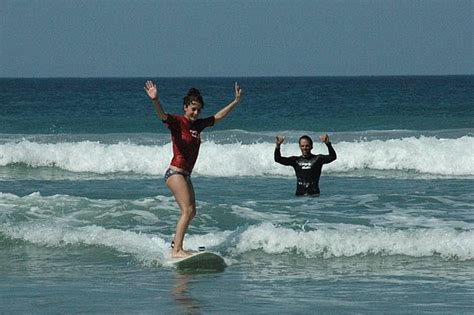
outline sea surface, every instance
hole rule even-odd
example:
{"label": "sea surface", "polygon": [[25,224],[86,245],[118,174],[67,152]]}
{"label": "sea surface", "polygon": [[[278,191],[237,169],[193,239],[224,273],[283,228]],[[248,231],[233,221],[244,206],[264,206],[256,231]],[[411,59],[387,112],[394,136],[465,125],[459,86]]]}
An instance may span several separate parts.
{"label": "sea surface", "polygon": [[[0,79],[0,314],[69,314],[78,313],[105,314],[383,314],[473,314],[474,306],[474,76],[411,77],[310,77],[228,78]],[[223,122],[203,132],[201,150],[192,178],[196,193],[198,213],[187,232],[185,246],[193,250],[202,246],[223,256],[228,266],[223,273],[181,273],[167,264],[179,209],[162,178],[172,156],[169,131],[159,120],[143,88],[146,79],[153,79],[158,85],[163,106],[168,113],[182,114],[182,98],[191,86],[200,89],[206,102],[201,117],[212,115],[234,98],[233,82],[238,81],[243,90],[242,102]],[[296,140],[305,133],[315,140],[313,152],[327,154],[327,149],[318,138],[328,132],[339,159],[323,167],[320,198],[294,197],[296,183],[293,170],[272,161],[276,134],[287,136],[282,148],[283,156],[300,155]]]}

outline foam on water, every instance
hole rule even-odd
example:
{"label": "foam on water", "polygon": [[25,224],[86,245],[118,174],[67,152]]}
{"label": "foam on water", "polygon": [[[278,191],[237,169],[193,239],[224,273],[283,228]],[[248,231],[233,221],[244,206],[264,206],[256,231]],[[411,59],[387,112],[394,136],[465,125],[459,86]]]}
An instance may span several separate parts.
{"label": "foam on water", "polygon": [[[474,136],[468,135],[453,139],[421,136],[397,139],[344,141],[333,143],[339,158],[334,162],[325,166],[325,172],[342,175],[349,175],[366,170],[381,171],[388,177],[393,176],[393,172],[408,172],[438,176],[474,176]],[[171,158],[171,143],[162,145],[136,144],[129,142],[121,142],[114,144],[106,144],[96,141],[44,143],[23,140],[14,142],[8,142],[0,145],[0,166],[25,165],[32,168],[53,167],[72,172],[86,172],[101,174],[127,173],[149,175],[162,175]],[[276,164],[273,160],[274,143],[268,142],[245,144],[239,142],[222,144],[211,141],[207,141],[202,143],[200,155],[194,170],[194,175],[209,176],[293,176],[293,169]],[[300,154],[296,142],[282,146],[282,154],[287,156]],[[327,154],[327,150],[323,144],[316,143],[313,152]]]}
{"label": "foam on water", "polygon": [[[320,257],[325,258],[376,255],[388,256],[401,255],[416,257],[427,257],[440,256],[446,259],[463,260],[474,260],[474,232],[449,229],[417,229],[399,230],[349,225],[331,225],[322,229],[308,232],[275,226],[269,222],[257,225],[253,225],[242,231],[226,231],[187,236],[186,243],[188,248],[195,249],[203,245],[210,249],[217,248],[221,251],[225,251],[224,255],[238,256],[253,251],[262,251],[268,254],[293,254],[302,255],[308,259]],[[0,233],[9,238],[20,240],[41,246],[53,247],[74,246],[106,246],[119,252],[132,255],[138,260],[147,263],[155,261],[161,264],[169,257],[169,243],[162,237],[151,234],[102,227],[93,225],[81,227],[54,224],[50,225],[31,223],[13,225],[0,224]]]}
{"label": "foam on water", "polygon": [[404,255],[416,257],[439,256],[449,259],[470,260],[474,259],[474,231],[460,231],[452,229],[416,229],[400,230],[342,224],[328,225],[320,230],[304,232],[276,226],[270,223],[262,223],[262,224],[250,227],[244,232],[235,248],[236,253],[243,253],[254,250],[262,250],[267,253],[274,254],[279,254],[296,252],[309,258],[321,256],[325,258],[338,257],[348,257],[362,255]]}
{"label": "foam on water", "polygon": [[90,172],[102,174],[121,172],[127,172],[156,175],[162,172],[168,162],[164,158],[169,155],[171,148],[170,144],[163,146],[151,146],[139,145],[128,143],[104,144],[97,142],[86,141],[59,143],[43,143],[31,142],[27,139],[16,143],[7,143],[0,146],[0,166],[4,166],[17,163],[25,164],[31,167],[55,167],[74,172]]}
{"label": "foam on water", "polygon": [[[144,264],[163,264],[170,259],[170,242],[163,237],[152,234],[123,230],[92,225],[81,227],[73,227],[66,224],[56,224],[35,223],[29,222],[15,225],[4,224],[0,224],[0,235],[3,235],[11,239],[23,241],[40,246],[51,247],[82,246],[104,246],[112,249],[122,254],[130,255]],[[199,235],[187,236],[186,241],[186,245],[188,249],[197,250],[201,246],[211,249],[217,245],[224,242],[229,232],[211,233],[204,235]]]}
{"label": "foam on water", "polygon": [[[276,213],[262,213],[247,207],[233,205],[230,210],[234,214],[260,221],[252,224],[238,226],[233,230],[219,230],[216,223],[213,229],[202,234],[194,234],[186,236],[186,246],[191,249],[196,249],[200,246],[205,246],[231,258],[253,251],[260,251],[267,254],[296,254],[309,259],[320,257],[324,258],[375,255],[404,255],[414,257],[427,257],[440,256],[446,259],[465,260],[474,260],[474,232],[471,224],[452,221],[443,221],[428,217],[410,216],[410,212],[400,212],[372,217],[378,225],[368,225],[320,222],[311,226],[311,230],[306,230],[304,225],[294,225],[291,215]],[[147,264],[154,262],[161,264],[169,257],[169,248],[177,213],[172,198],[163,197],[147,198],[136,200],[91,200],[87,198],[63,195],[43,196],[37,193],[22,197],[12,194],[0,193],[0,236],[7,239],[18,240],[46,247],[81,246],[105,246],[118,252],[131,255],[137,260]]]}

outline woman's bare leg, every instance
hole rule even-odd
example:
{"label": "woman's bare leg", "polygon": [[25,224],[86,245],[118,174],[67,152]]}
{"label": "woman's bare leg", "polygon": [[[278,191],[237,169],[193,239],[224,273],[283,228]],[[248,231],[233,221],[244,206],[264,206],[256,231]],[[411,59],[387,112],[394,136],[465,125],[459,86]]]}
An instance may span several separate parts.
{"label": "woman's bare leg", "polygon": [[194,217],[196,213],[195,196],[193,186],[190,180],[187,180],[183,175],[174,175],[169,177],[166,183],[172,192],[177,202],[181,212],[180,218],[178,220],[176,227],[174,242],[174,247],[172,250],[172,257],[185,257],[191,255],[192,253],[183,249],[183,244],[184,236],[190,222]]}

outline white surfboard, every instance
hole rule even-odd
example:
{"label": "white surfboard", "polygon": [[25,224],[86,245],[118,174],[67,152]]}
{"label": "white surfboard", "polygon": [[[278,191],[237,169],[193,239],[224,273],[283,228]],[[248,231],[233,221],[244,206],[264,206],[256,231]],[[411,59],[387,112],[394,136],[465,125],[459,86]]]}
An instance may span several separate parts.
{"label": "white surfboard", "polygon": [[169,263],[175,267],[179,270],[184,271],[208,271],[210,272],[215,271],[223,271],[226,266],[224,259],[220,256],[214,253],[206,251],[199,251],[190,256],[183,258],[171,258]]}

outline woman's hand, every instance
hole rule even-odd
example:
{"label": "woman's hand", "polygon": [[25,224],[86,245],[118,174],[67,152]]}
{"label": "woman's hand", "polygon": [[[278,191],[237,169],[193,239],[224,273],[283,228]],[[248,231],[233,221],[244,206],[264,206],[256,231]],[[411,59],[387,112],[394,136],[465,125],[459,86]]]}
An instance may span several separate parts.
{"label": "woman's hand", "polygon": [[147,81],[144,88],[150,98],[150,99],[155,100],[158,98],[158,90],[155,84],[153,84],[153,82],[149,80],[150,81]]}
{"label": "woman's hand", "polygon": [[163,109],[160,103],[158,96],[158,90],[156,86],[152,81],[148,80],[146,83],[144,88],[148,95],[152,101],[153,104],[158,115],[162,121],[166,121],[168,117],[168,115]]}
{"label": "woman's hand", "polygon": [[239,83],[235,82],[235,99],[238,103],[240,101],[241,95],[241,91],[242,93],[241,87],[237,84]]}
{"label": "woman's hand", "polygon": [[222,109],[214,115],[215,119],[215,123],[219,122],[220,121],[228,115],[236,106],[240,101],[241,97],[241,93],[242,91],[240,87],[236,81],[234,86],[235,92],[235,99]]}

